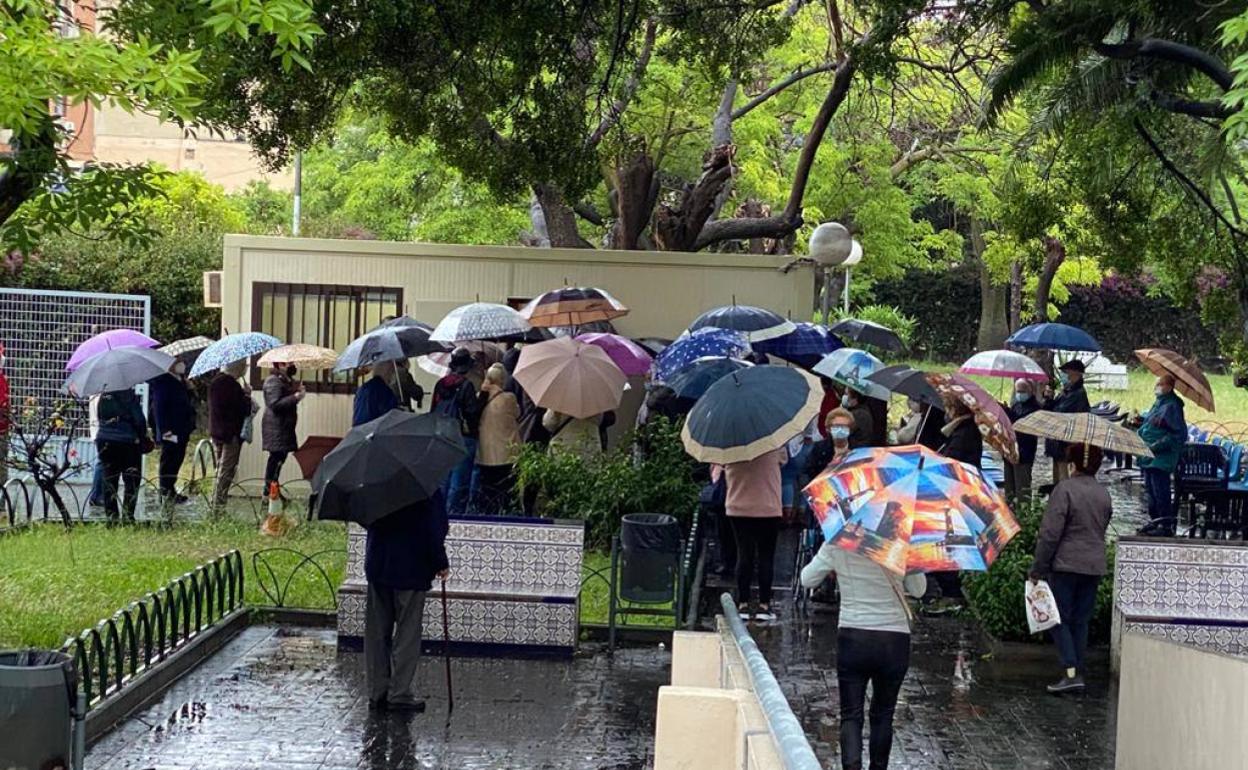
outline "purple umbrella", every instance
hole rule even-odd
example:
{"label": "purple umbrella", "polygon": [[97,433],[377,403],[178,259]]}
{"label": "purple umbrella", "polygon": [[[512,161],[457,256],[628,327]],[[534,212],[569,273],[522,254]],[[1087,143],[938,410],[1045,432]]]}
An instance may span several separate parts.
{"label": "purple umbrella", "polygon": [[649,370],[652,360],[650,354],[638,344],[627,338],[615,334],[605,333],[589,333],[576,336],[577,340],[603,349],[611,359],[621,370],[627,376],[642,376]]}
{"label": "purple umbrella", "polygon": [[79,345],[74,352],[65,367],[66,371],[74,371],[93,356],[115,349],[129,347],[154,348],[160,345],[158,341],[140,332],[129,329],[114,329],[94,335]]}

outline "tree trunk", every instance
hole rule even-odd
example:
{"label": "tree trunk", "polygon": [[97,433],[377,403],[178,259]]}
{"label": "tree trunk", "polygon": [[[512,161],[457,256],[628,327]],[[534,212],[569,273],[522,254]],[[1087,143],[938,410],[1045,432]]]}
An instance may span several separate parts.
{"label": "tree trunk", "polygon": [[537,184],[533,189],[537,201],[540,206],[550,247],[591,248],[593,247],[580,236],[575,212],[567,202],[558,186],[551,184]]}
{"label": "tree trunk", "polygon": [[979,266],[981,303],[979,327],[977,338],[977,350],[999,349],[1008,335],[1006,308],[1007,301],[1003,287],[993,283],[991,274],[983,258],[985,247],[981,222],[973,215],[970,219],[970,241],[971,251]]}
{"label": "tree trunk", "polygon": [[610,237],[611,248],[627,250],[638,249],[642,234],[649,224],[657,191],[654,184],[656,171],[654,161],[645,151],[639,151],[627,164],[614,170],[616,219]]}
{"label": "tree trunk", "polygon": [[1035,300],[1034,315],[1037,323],[1049,321],[1048,308],[1052,284],[1058,270],[1065,260],[1066,252],[1064,245],[1059,238],[1045,236],[1044,240],[1045,254],[1042,270],[1038,279]]}
{"label": "tree trunk", "polygon": [[716,199],[721,189],[731,177],[734,146],[724,145],[713,149],[704,162],[702,175],[694,185],[686,184],[677,207],[660,205],[654,216],[653,235],[656,247],[665,251],[696,251],[698,238],[714,209]]}
{"label": "tree trunk", "polygon": [[1011,333],[1020,328],[1022,313],[1023,272],[1022,263],[1016,259],[1011,266],[1011,270],[1009,290],[1010,294],[1009,303],[1009,329]]}

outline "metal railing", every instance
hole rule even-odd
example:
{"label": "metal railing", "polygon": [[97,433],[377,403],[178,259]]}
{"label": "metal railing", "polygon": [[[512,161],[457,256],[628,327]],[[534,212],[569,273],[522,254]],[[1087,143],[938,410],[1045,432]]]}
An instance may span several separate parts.
{"label": "metal railing", "polygon": [[794,714],[765,658],[739,616],[736,605],[731,595],[725,592],[720,598],[724,617],[738,647],[750,678],[751,686],[759,702],[778,752],[786,770],[820,770],[821,766],[800,723]]}
{"label": "metal railing", "polygon": [[134,602],[98,624],[67,640],[62,649],[73,658],[84,690],[88,708],[93,708],[120,692],[126,685],[153,665],[165,660],[203,632],[244,607],[244,572],[242,556],[236,549],[231,551],[175,579],[163,588]]}

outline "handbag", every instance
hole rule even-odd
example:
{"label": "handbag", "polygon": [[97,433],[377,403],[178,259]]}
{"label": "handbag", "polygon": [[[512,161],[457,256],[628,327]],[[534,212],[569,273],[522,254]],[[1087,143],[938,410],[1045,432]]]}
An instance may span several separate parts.
{"label": "handbag", "polygon": [[239,437],[241,442],[249,444],[252,443],[254,436],[254,413],[246,416],[243,421]]}
{"label": "handbag", "polygon": [[145,434],[140,438],[139,445],[140,452],[145,455],[154,451],[156,447],[156,443],[149,434]]}
{"label": "handbag", "polygon": [[1060,624],[1061,620],[1055,598],[1047,581],[1041,580],[1035,581],[1027,580],[1025,590],[1025,603],[1028,625],[1031,633],[1039,633]]}

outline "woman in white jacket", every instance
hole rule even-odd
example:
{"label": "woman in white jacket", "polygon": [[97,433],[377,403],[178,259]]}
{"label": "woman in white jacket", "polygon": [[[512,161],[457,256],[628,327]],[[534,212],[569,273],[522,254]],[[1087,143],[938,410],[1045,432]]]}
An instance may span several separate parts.
{"label": "woman in white jacket", "polygon": [[871,770],[887,769],[893,736],[892,723],[898,695],[909,666],[911,610],[903,594],[921,598],[926,589],[926,578],[920,573],[906,575],[903,580],[866,557],[826,542],[800,575],[803,586],[814,589],[835,572],[841,596],[837,648],[837,672],[840,701],[840,751],[844,770],[863,769],[862,732],[867,685],[871,684],[869,757]]}

